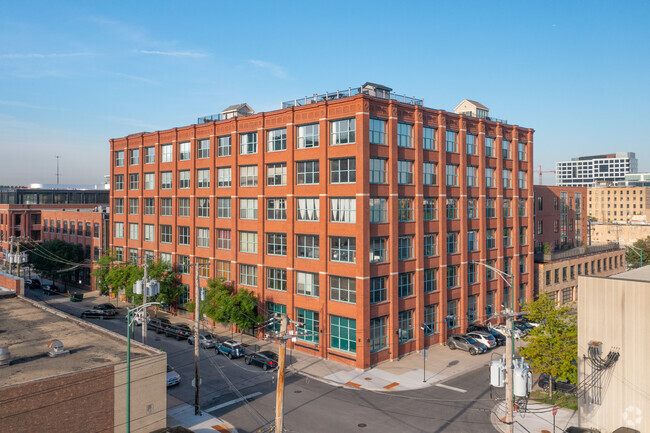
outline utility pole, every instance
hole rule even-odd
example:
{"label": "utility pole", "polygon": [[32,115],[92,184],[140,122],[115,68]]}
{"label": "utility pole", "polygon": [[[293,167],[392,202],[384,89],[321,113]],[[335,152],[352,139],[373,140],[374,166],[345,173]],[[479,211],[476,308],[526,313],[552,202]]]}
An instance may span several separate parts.
{"label": "utility pole", "polygon": [[[514,416],[513,385],[513,363],[514,341],[514,334],[513,311],[506,311],[506,326],[510,334],[506,339],[506,382],[505,387],[506,409],[506,433],[514,433],[514,425],[513,420]],[[511,294],[512,299],[513,294]]]}
{"label": "utility pole", "polygon": [[200,415],[200,386],[199,363],[199,350],[200,346],[199,333],[200,309],[200,291],[201,291],[199,283],[199,268],[198,263],[195,263],[195,316],[194,343],[194,356],[195,378],[195,415]]}
{"label": "utility pole", "polygon": [[286,336],[288,324],[288,318],[286,314],[281,314],[280,331],[280,343],[278,361],[278,373],[276,397],[276,404],[275,431],[279,433],[283,433],[283,399],[284,395],[285,373],[286,341],[285,335]]}
{"label": "utility pole", "polygon": [[[10,241],[10,253],[9,257],[11,258],[15,257],[13,256],[14,238],[15,240],[14,236],[11,236]],[[9,274],[13,274],[13,259],[9,261]]]}
{"label": "utility pole", "polygon": [[16,256],[17,270],[17,275],[20,279],[20,266],[21,262],[20,249],[20,239],[17,243],[17,252]]}
{"label": "utility pole", "polygon": [[[143,287],[143,305],[147,304],[148,280],[148,261],[145,255],[144,264]],[[142,343],[146,345],[147,327],[147,308],[144,308],[142,318]]]}

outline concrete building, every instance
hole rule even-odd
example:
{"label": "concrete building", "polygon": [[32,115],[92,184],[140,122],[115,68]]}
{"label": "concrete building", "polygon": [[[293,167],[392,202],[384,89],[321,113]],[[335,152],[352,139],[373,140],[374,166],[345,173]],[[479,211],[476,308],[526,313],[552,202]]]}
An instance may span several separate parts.
{"label": "concrete building", "polygon": [[588,208],[589,216],[595,217],[597,221],[604,223],[614,221],[629,222],[627,221],[642,222],[647,222],[650,209],[650,187],[618,186],[599,186],[588,189]]}
{"label": "concrete building", "polygon": [[[7,347],[10,353],[9,364],[0,366],[0,403],[2,423],[0,430],[14,433],[51,432],[55,433],[124,432],[126,419],[126,338],[27,299],[18,297],[0,297],[0,314],[3,331],[0,335],[0,347]],[[147,433],[166,426],[166,371],[167,353],[131,341],[131,432]],[[55,344],[54,340],[60,341],[67,352],[54,357],[48,356]]]}
{"label": "concrete building", "polygon": [[[580,426],[594,428],[601,432],[612,432],[621,427],[631,429],[624,431],[641,432],[650,431],[650,399],[647,394],[650,387],[650,371],[647,367],[647,361],[650,357],[650,346],[647,342],[646,329],[638,324],[646,323],[647,307],[650,303],[650,267],[646,266],[608,278],[588,277],[579,277],[578,316],[578,378],[584,385],[578,402]],[[610,353],[619,355],[615,362],[606,356]]]}
{"label": "concrete building", "polygon": [[548,186],[534,185],[535,203],[535,251],[540,252],[544,244],[548,244],[551,251],[582,246],[589,241],[585,238],[588,234],[586,212],[587,206],[586,202],[587,188],[580,187]]}
{"label": "concrete building", "polygon": [[611,183],[624,180],[626,174],[631,173],[636,173],[638,170],[638,161],[633,152],[620,152],[612,154],[586,156],[573,158],[569,161],[564,161],[556,162],[556,185],[561,186],[582,186],[586,187],[593,186],[600,182]]}
{"label": "concrete building", "polygon": [[650,173],[633,173],[635,174],[630,173],[625,175],[624,180],[614,183],[618,186],[625,186],[646,187],[650,187]]}
{"label": "concrete building", "polygon": [[[180,272],[186,288],[182,303],[193,296],[194,272],[199,272],[200,284],[205,285],[208,277],[219,277],[255,291],[260,300],[260,313],[285,312],[316,335],[292,343],[294,348],[361,368],[445,341],[448,333],[462,332],[469,322],[483,321],[512,295],[519,301],[532,298],[533,232],[532,156],[534,130],[499,122],[424,107],[422,100],[396,94],[386,87],[368,82],[359,88],[285,101],[281,110],[247,115],[202,117],[199,124],[111,139],[111,247],[127,261],[147,256],[169,260]],[[471,262],[484,262],[513,274],[513,294],[491,270]]]}
{"label": "concrete building", "polygon": [[650,223],[603,223],[595,222],[590,224],[592,242],[597,243],[618,242],[622,245],[632,245],[638,240],[647,238],[650,234]]}

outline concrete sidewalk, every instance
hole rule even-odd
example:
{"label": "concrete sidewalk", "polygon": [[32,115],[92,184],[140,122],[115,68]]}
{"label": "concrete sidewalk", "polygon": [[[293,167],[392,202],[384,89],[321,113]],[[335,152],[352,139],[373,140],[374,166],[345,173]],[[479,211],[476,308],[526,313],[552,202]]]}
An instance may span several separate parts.
{"label": "concrete sidewalk", "polygon": [[[523,413],[514,412],[514,432],[519,433],[539,433],[562,432],[571,426],[579,426],[577,411],[564,408],[559,408],[555,419],[556,430],[553,429],[553,416],[552,412],[553,406],[546,404],[532,402],[527,405],[527,411]],[[505,402],[501,402],[493,409],[491,417],[491,422],[496,429],[502,432],[506,432],[505,415]]]}
{"label": "concrete sidewalk", "polygon": [[227,422],[220,418],[214,417],[206,412],[199,416],[195,415],[194,406],[189,405],[168,395],[167,414],[167,427],[172,427],[181,426],[193,431],[195,433],[213,433],[217,432],[224,433],[237,433],[237,429]]}

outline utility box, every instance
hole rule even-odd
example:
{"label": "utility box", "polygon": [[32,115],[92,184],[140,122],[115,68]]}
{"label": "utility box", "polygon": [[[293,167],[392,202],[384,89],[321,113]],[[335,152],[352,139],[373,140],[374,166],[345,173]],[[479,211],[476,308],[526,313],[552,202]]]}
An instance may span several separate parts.
{"label": "utility box", "polygon": [[529,364],[524,362],[523,363],[523,358],[518,360],[514,360],[513,383],[513,391],[516,397],[526,397],[531,392],[532,388],[532,375]]}
{"label": "utility box", "polygon": [[505,386],[505,378],[506,374],[505,367],[505,361],[502,359],[498,360],[492,360],[490,366],[490,384],[495,387],[501,388]]}

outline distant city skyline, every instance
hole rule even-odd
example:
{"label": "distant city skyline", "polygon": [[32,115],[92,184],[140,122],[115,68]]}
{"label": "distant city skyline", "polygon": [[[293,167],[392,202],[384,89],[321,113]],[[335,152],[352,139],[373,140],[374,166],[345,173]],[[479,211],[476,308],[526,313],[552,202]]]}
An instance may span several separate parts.
{"label": "distant city skyline", "polygon": [[[279,109],[281,101],[358,86],[368,81],[384,84],[403,94],[424,99],[424,106],[450,111],[466,97],[490,107],[490,115],[535,129],[534,170],[554,171],[556,162],[599,153],[636,152],[640,172],[650,171],[645,111],[640,109],[650,98],[650,85],[644,74],[649,68],[648,3],[562,2],[493,4],[415,3],[397,9],[389,2],[271,3],[264,2],[168,4],[115,2],[99,4],[36,1],[3,3],[0,7],[0,146],[4,151],[0,166],[0,185],[56,184],[56,155],[60,155],[60,184],[101,184],[109,171],[109,139],[143,131],[153,131],[195,123],[198,117],[217,113],[230,105],[246,102],[257,112]],[[555,184],[554,175],[544,174],[544,184]]]}

